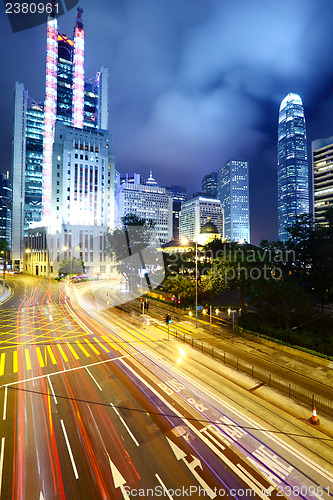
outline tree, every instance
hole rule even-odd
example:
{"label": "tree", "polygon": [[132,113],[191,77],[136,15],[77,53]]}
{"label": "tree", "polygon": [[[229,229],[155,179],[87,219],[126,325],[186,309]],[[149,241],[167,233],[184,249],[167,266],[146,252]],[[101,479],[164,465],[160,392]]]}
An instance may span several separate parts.
{"label": "tree", "polygon": [[84,261],[79,258],[74,257],[70,257],[72,258],[64,259],[60,262],[58,274],[61,275],[68,275],[81,274],[85,271]]}
{"label": "tree", "polygon": [[186,276],[178,275],[171,275],[163,282],[163,287],[165,291],[171,293],[177,297],[177,301],[181,297],[186,300],[194,297],[195,291],[195,282]]}
{"label": "tree", "polygon": [[0,239],[0,256],[2,257],[3,261],[3,292],[5,292],[5,275],[6,263],[6,259],[8,248],[9,246],[7,241],[3,239]]}
{"label": "tree", "polygon": [[265,254],[261,255],[260,250],[255,247],[248,245],[228,244],[223,251],[223,254],[213,260],[211,269],[200,280],[205,291],[216,294],[225,291],[238,290],[240,295],[240,308],[244,311],[244,297],[252,292],[253,288],[259,286],[265,280],[271,281],[275,279],[272,273],[272,267],[270,266]]}
{"label": "tree", "polygon": [[[134,283],[137,277],[143,269],[147,269],[150,259],[149,256],[150,248],[153,238],[153,222],[140,218],[134,214],[128,214],[122,218],[123,228],[116,228],[107,234],[107,252],[113,260],[115,267],[125,278],[131,291]],[[149,289],[151,289],[151,285],[147,271],[145,275]],[[145,252],[145,260],[143,257],[143,252]]]}

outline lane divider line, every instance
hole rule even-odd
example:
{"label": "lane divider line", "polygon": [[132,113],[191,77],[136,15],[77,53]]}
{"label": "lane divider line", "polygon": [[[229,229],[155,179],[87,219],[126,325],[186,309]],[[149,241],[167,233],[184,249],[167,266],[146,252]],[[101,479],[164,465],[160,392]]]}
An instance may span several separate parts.
{"label": "lane divider line", "polygon": [[50,379],[49,375],[47,375],[47,377],[51,390],[55,403],[56,404],[58,404],[56,396],[54,390],[53,386]]}
{"label": "lane divider line", "polygon": [[0,496],[1,494],[2,481],[3,471],[4,453],[5,445],[5,437],[3,437],[2,440],[1,444],[0,461]]}
{"label": "lane divider line", "polygon": [[72,465],[75,477],[75,479],[78,479],[79,477],[78,473],[74,459],[71,448],[68,438],[64,423],[62,419],[60,420],[61,424],[65,439],[68,450]]}
{"label": "lane divider line", "polygon": [[136,445],[139,446],[139,444],[135,437],[134,436],[126,423],[118,411],[114,406],[112,403],[110,403],[111,407],[112,407],[127,430],[129,434],[132,438]]}
{"label": "lane divider line", "polygon": [[3,410],[3,420],[6,420],[7,404],[7,399],[8,387],[5,387],[4,405]]}
{"label": "lane divider line", "polygon": [[97,386],[100,390],[101,392],[102,390],[102,388],[101,387],[90,371],[86,366],[85,368],[86,370]]}

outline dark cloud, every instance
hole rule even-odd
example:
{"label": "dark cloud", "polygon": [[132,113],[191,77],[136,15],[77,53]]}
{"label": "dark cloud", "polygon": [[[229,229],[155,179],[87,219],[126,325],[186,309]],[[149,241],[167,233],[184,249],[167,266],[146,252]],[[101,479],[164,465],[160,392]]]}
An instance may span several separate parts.
{"label": "dark cloud", "polygon": [[[92,77],[102,64],[108,66],[110,73],[110,129],[113,134],[117,170],[139,170],[145,175],[151,167],[159,184],[186,184],[190,193],[200,189],[202,175],[219,168],[229,158],[241,158],[250,162],[251,215],[253,241],[276,238],[277,193],[276,176],[277,113],[281,101],[289,91],[300,93],[303,100],[307,122],[309,140],[333,135],[333,70],[330,62],[333,45],[333,4],[331,0],[279,0],[238,0],[234,2],[223,0],[103,0],[95,2],[84,0],[80,3],[84,10],[83,16],[86,32],[86,74]],[[0,82],[2,119],[1,149],[3,153],[1,169],[5,170],[10,166],[13,111],[13,89],[15,80],[22,81],[37,101],[44,100],[45,27],[37,27],[22,33],[12,34],[4,13],[1,19],[1,67],[5,69]],[[60,31],[72,34],[75,17],[72,11],[59,19]]]}

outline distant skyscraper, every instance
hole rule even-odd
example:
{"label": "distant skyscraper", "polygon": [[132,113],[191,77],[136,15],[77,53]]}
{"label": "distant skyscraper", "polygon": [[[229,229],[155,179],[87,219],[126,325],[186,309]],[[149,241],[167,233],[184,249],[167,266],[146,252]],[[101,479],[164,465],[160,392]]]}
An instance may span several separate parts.
{"label": "distant skyscraper", "polygon": [[250,225],[249,200],[248,163],[243,161],[229,160],[218,172],[218,197],[221,202],[224,216],[224,237],[231,241],[243,241],[250,242]]}
{"label": "distant skyscraper", "polygon": [[209,222],[214,224],[218,229],[219,233],[223,238],[223,218],[220,200],[212,198],[198,196],[182,203],[181,207],[179,227],[179,238],[187,238],[193,241],[198,240],[202,227]]}
{"label": "distant skyscraper", "polygon": [[217,197],[217,172],[212,172],[212,173],[205,175],[202,180],[202,192],[203,192],[210,196]]}
{"label": "distant skyscraper", "polygon": [[289,234],[285,229],[295,222],[296,216],[309,212],[309,195],[307,151],[306,128],[304,112],[302,101],[299,95],[290,92],[281,103],[279,113],[278,138],[278,236],[279,240],[283,241],[289,238]]}
{"label": "distant skyscraper", "polygon": [[173,233],[172,237],[175,241],[179,239],[179,217],[181,209],[181,203],[187,200],[187,190],[185,187],[181,187],[176,185],[174,185],[165,188],[168,195],[172,197],[173,203]]}
{"label": "distant skyscraper", "polygon": [[150,172],[150,176],[145,184],[136,184],[133,179],[139,181],[141,177],[137,174],[131,174],[131,181],[121,183],[116,194],[116,224],[120,227],[122,217],[131,214],[136,214],[139,218],[152,221],[157,232],[159,238],[162,243],[168,242],[172,236],[172,198],[166,193],[166,189],[158,186],[155,180]]}
{"label": "distant skyscraper", "polygon": [[108,130],[108,70],[103,66],[93,79],[87,79],[84,74],[84,30],[82,18],[82,9],[79,8],[72,39],[59,33],[55,11],[49,15],[47,23],[46,70],[45,103],[37,103],[30,98],[22,83],[15,83],[15,102],[12,171],[13,200],[12,225],[16,230],[12,232],[12,260],[22,267],[23,249],[23,237],[28,235],[28,229],[40,221],[43,215],[45,220],[50,218],[52,210],[52,188],[53,148],[56,122],[62,122],[69,127],[86,130]]}
{"label": "distant skyscraper", "polygon": [[313,204],[314,220],[315,224],[320,225],[325,224],[324,214],[326,210],[333,207],[333,136],[326,139],[320,139],[312,142],[313,179]]}

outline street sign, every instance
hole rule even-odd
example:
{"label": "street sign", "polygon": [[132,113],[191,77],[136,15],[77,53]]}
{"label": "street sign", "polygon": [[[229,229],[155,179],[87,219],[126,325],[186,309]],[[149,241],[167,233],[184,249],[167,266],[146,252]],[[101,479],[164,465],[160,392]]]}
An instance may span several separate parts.
{"label": "street sign", "polygon": [[203,308],[203,306],[197,306],[197,310],[202,310]]}

